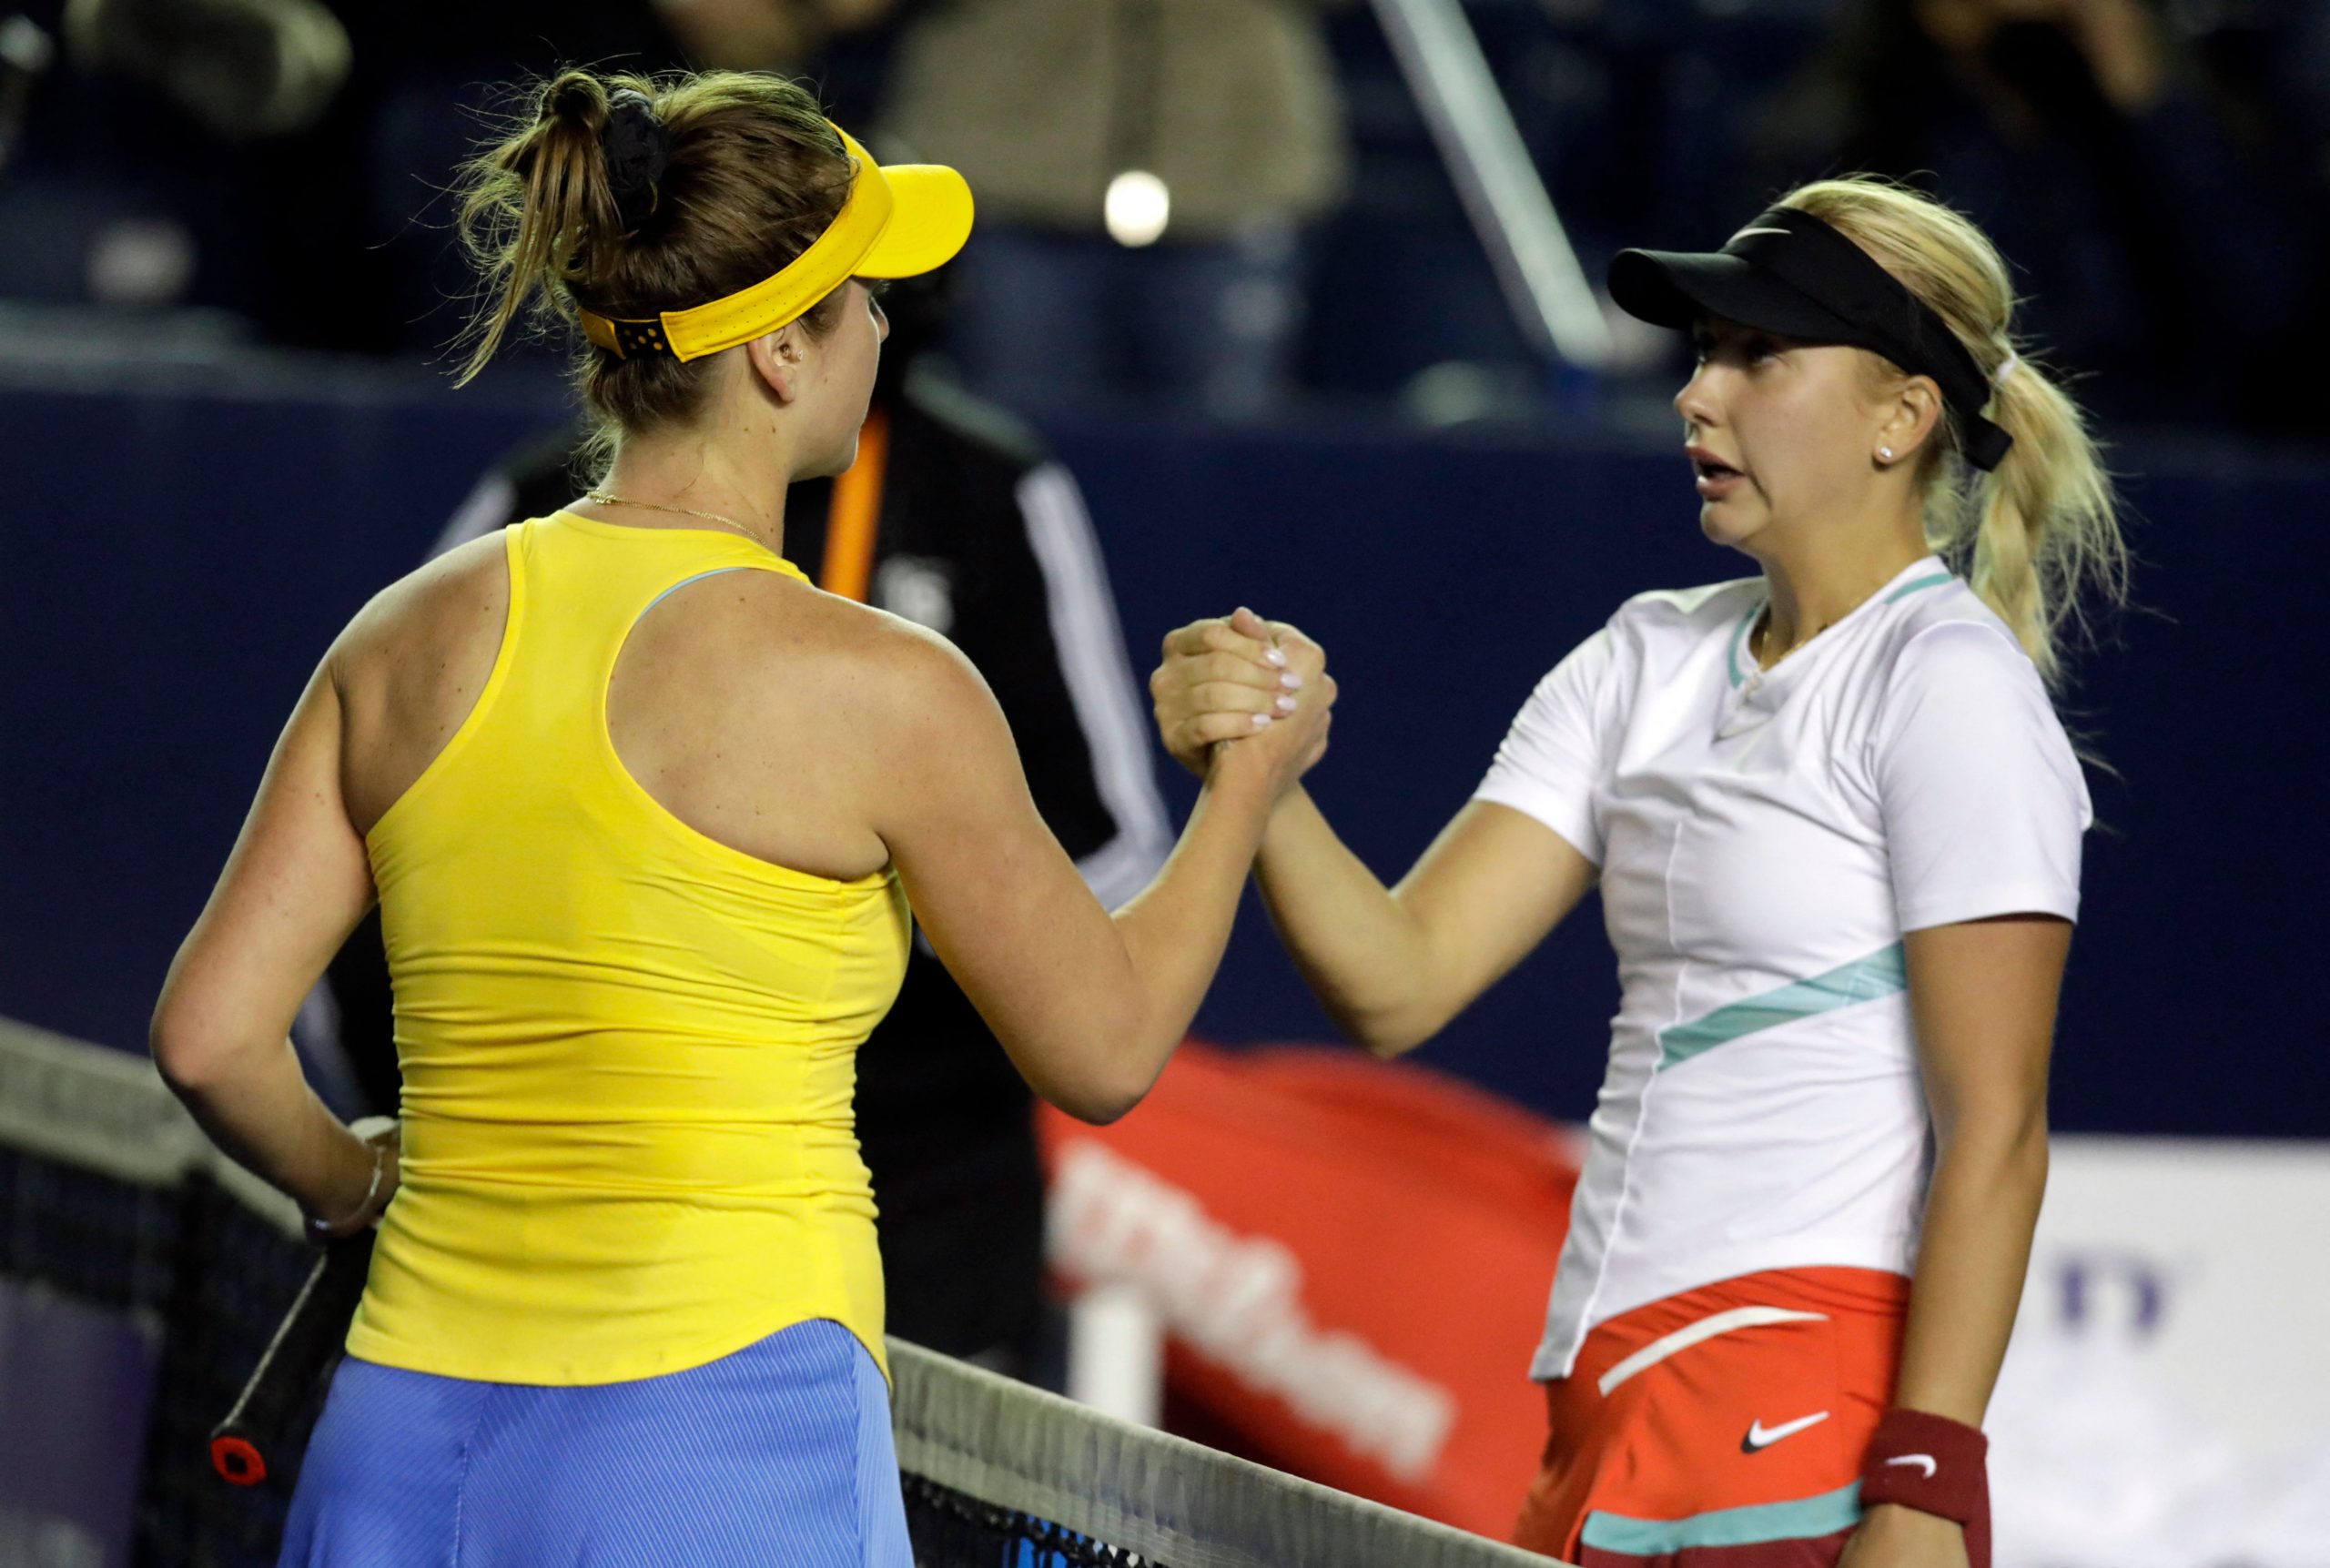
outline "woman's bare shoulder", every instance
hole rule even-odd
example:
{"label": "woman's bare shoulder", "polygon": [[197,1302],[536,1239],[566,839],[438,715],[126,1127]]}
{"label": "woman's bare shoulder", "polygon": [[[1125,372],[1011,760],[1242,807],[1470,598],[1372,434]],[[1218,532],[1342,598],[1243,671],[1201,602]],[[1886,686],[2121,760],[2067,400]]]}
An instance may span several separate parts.
{"label": "woman's bare shoulder", "polygon": [[350,622],[335,644],[333,660],[343,668],[411,653],[417,649],[441,649],[484,635],[497,644],[509,603],[509,581],[503,534],[498,530],[435,557],[377,592]]}
{"label": "woman's bare shoulder", "polygon": [[774,675],[782,665],[797,671],[805,662],[846,686],[857,703],[909,714],[986,697],[986,683],[958,649],[945,637],[900,616],[770,573],[738,594],[739,605],[752,618],[753,645]]}
{"label": "woman's bare shoulder", "polygon": [[611,687],[609,713],[618,750],[637,768],[655,768],[655,747],[677,734],[697,737],[683,749],[717,753],[717,765],[778,786],[797,807],[824,792],[868,822],[889,822],[927,789],[955,787],[1011,774],[1009,732],[984,682],[964,656],[944,638],[899,617],[816,589],[785,573],[739,572],[701,580],[671,595],[633,634]]}

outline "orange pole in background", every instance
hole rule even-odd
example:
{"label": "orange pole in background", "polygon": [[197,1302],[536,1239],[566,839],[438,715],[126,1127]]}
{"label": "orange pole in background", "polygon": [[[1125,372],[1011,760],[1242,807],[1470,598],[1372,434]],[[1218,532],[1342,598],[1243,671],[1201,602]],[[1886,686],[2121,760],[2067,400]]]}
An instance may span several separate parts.
{"label": "orange pole in background", "polygon": [[856,463],[834,481],[820,584],[825,591],[862,602],[867,599],[880,514],[887,454],[888,423],[887,411],[878,405],[871,408],[861,432]]}

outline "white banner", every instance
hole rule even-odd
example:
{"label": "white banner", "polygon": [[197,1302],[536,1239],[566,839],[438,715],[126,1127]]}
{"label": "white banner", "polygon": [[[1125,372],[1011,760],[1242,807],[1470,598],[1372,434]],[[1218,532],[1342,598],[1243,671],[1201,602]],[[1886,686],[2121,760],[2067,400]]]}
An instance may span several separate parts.
{"label": "white banner", "polygon": [[2330,1145],[2058,1137],[2020,1322],[1989,1420],[1999,1568],[2330,1568]]}

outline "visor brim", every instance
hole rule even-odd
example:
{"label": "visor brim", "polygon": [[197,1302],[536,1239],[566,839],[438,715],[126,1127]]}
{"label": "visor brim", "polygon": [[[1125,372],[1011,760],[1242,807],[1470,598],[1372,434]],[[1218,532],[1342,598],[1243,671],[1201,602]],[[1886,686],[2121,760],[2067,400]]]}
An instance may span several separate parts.
{"label": "visor brim", "polygon": [[881,167],[893,200],[892,213],[878,239],[856,266],[854,275],[879,279],[903,278],[932,271],[956,257],[967,240],[973,224],[974,204],[967,182],[957,170],[944,166],[907,164]]}
{"label": "visor brim", "polygon": [[1723,253],[1674,253],[1629,248],[1615,258],[1606,275],[1611,298],[1625,312],[1653,325],[1687,330],[1703,318],[1717,318],[1748,328],[1812,342],[1849,340],[1853,330],[1836,315],[1788,283],[1738,256]]}

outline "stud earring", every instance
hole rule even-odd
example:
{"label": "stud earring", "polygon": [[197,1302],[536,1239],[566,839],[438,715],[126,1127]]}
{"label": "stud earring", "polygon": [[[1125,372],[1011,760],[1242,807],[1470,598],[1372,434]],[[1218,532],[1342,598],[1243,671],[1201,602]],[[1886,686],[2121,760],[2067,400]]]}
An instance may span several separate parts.
{"label": "stud earring", "polygon": [[1881,460],[1889,461],[1893,460],[1894,454],[1892,449],[1889,446],[1879,447],[1878,454]]}

